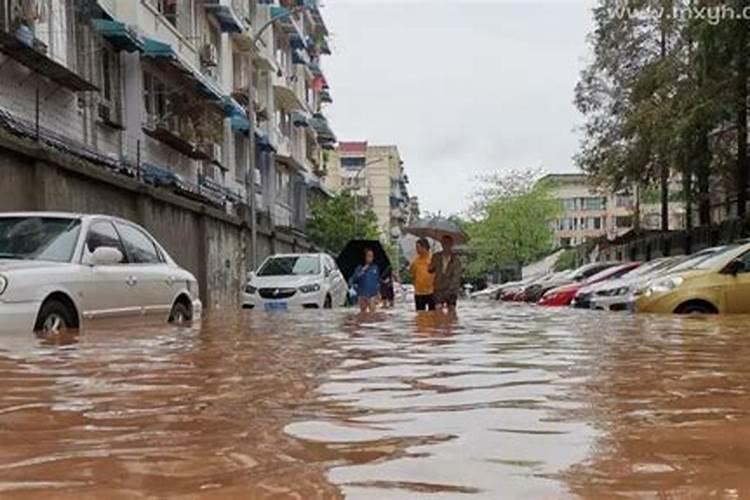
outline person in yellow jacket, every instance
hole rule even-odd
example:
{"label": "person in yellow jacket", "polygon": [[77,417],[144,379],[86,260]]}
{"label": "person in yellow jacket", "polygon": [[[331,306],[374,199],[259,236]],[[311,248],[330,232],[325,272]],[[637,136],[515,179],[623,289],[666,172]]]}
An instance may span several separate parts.
{"label": "person in yellow jacket", "polygon": [[411,264],[410,269],[413,280],[415,291],[415,302],[417,311],[434,311],[436,306],[434,296],[434,274],[430,272],[430,268],[432,257],[430,251],[430,246],[428,240],[422,238],[417,241],[416,246],[417,255]]}

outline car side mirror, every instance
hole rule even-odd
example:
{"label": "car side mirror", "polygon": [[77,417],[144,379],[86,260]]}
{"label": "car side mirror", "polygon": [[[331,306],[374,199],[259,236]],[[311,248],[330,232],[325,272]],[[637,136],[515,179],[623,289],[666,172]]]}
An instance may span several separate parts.
{"label": "car side mirror", "polygon": [[326,278],[329,278],[332,274],[332,270],[330,269],[325,269],[325,271],[324,273]]}
{"label": "car side mirror", "polygon": [[736,259],[730,262],[725,269],[724,273],[735,276],[746,271],[746,266],[744,262],[740,260]]}
{"label": "car side mirror", "polygon": [[256,274],[254,271],[249,271],[247,274],[247,281],[250,282],[255,278]]}
{"label": "car side mirror", "polygon": [[123,254],[118,248],[102,246],[97,248],[92,255],[91,261],[94,266],[102,266],[120,264],[123,260]]}

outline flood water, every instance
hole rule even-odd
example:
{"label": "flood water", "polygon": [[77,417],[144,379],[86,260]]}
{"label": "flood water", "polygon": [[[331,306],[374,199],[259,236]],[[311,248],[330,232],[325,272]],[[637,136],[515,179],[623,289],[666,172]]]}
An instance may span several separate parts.
{"label": "flood water", "polygon": [[750,496],[750,333],[748,318],[696,318],[646,317],[482,303],[463,303],[458,319],[416,314],[402,309],[362,318],[351,311],[266,315],[262,313],[216,314],[196,328],[140,327],[126,330],[104,327],[74,336],[42,340],[26,334],[0,336],[0,498],[352,498],[356,499],[481,498],[742,498]]}

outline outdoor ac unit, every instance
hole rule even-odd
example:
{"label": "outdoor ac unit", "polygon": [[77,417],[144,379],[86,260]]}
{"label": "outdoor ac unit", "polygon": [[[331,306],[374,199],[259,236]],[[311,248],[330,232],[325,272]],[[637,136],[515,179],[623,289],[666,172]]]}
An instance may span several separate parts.
{"label": "outdoor ac unit", "polygon": [[112,122],[112,111],[109,103],[103,102],[98,103],[98,114],[99,118],[105,122]]}
{"label": "outdoor ac unit", "polygon": [[212,43],[208,43],[203,46],[201,53],[201,60],[202,64],[206,67],[214,67],[218,66],[219,58],[219,54],[218,47]]}
{"label": "outdoor ac unit", "polygon": [[262,180],[261,171],[257,168],[254,169],[254,184],[258,186],[262,184]]}

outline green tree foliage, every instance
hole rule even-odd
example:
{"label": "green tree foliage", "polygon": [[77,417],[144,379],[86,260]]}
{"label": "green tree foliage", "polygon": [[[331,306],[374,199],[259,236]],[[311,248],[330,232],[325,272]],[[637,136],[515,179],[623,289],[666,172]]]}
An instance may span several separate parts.
{"label": "green tree foliage", "polygon": [[553,246],[553,233],[551,222],[557,215],[560,209],[559,202],[550,196],[548,185],[538,182],[523,190],[506,191],[506,195],[484,200],[483,215],[467,226],[471,239],[469,249],[474,258],[468,267],[468,274],[473,275],[510,267],[520,267],[550,251]]}
{"label": "green tree foliage", "polygon": [[680,174],[684,182],[683,196],[689,212],[693,202],[697,202],[701,224],[710,224],[710,192],[716,183],[732,188],[740,199],[737,210],[743,214],[747,179],[747,103],[749,22],[741,16],[718,18],[720,12],[742,12],[749,0],[600,0],[593,12],[596,27],[590,36],[594,57],[582,73],[575,94],[576,106],[585,115],[584,136],[576,163],[601,184],[614,189],[629,189],[635,185],[648,188],[656,186],[659,191],[664,216],[669,202],[668,183],[671,175]]}
{"label": "green tree foliage", "polygon": [[354,198],[346,192],[329,199],[319,199],[311,202],[311,218],[307,226],[307,233],[313,242],[323,248],[334,253],[340,252],[349,240],[356,239],[378,239],[379,234],[376,215],[372,210],[366,207],[360,207],[358,211]]}
{"label": "green tree foliage", "polygon": [[560,256],[556,262],[555,261],[554,270],[556,272],[564,271],[575,268],[577,263],[577,258],[576,251],[572,249],[566,249]]}

